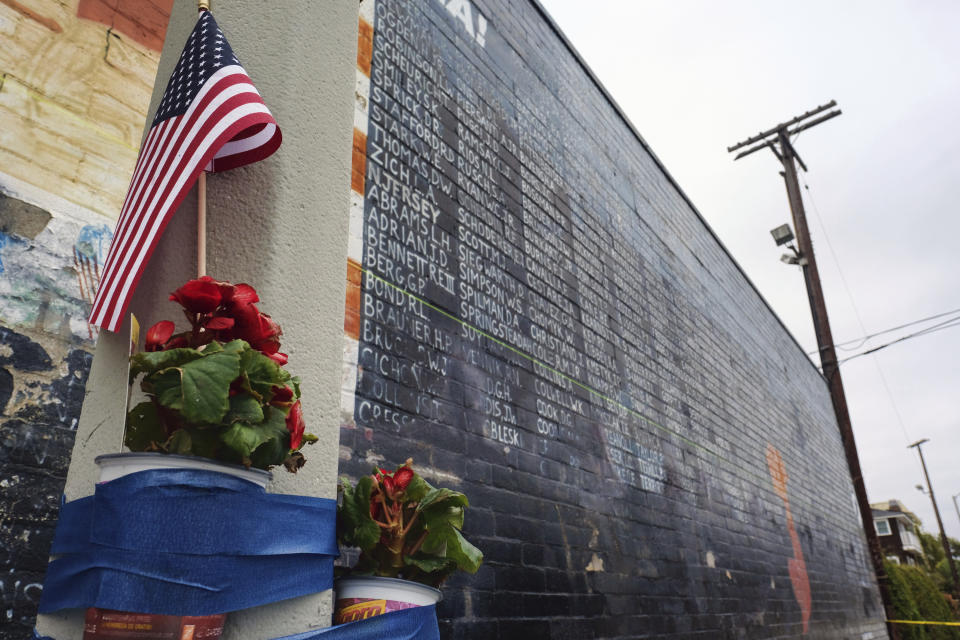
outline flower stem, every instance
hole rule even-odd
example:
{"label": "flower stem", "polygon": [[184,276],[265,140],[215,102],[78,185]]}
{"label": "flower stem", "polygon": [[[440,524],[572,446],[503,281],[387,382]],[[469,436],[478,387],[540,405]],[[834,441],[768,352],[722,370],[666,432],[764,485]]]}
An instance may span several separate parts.
{"label": "flower stem", "polygon": [[424,532],[415,544],[409,550],[406,555],[410,556],[414,554],[419,550],[428,534],[425,530]]}

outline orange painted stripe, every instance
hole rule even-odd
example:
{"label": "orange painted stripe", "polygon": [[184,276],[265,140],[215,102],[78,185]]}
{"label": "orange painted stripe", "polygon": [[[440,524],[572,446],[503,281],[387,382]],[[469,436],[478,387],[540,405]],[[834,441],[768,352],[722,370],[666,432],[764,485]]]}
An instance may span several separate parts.
{"label": "orange painted stripe", "polygon": [[361,17],[359,20],[357,68],[368,77],[371,75],[373,26]]}
{"label": "orange painted stripe", "polygon": [[[1,3],[9,7],[13,10],[47,28],[55,33],[63,33],[63,28],[55,20],[43,16],[20,3],[15,0],[0,0]],[[372,27],[371,29],[371,51],[372,49]],[[368,70],[367,75],[370,75]]]}
{"label": "orange painted stripe", "polygon": [[361,195],[365,194],[364,193],[367,137],[365,133],[355,128],[354,127],[353,134],[352,167],[351,186],[354,191]]}
{"label": "orange painted stripe", "polygon": [[361,315],[361,293],[362,273],[361,264],[349,257],[347,263],[347,279],[344,330],[347,335],[355,339],[359,339]]}

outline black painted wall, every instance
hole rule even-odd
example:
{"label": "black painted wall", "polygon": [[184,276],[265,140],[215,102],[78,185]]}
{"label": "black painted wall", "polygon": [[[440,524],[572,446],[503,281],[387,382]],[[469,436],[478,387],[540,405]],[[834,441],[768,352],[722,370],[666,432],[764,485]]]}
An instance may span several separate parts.
{"label": "black painted wall", "polygon": [[410,455],[432,481],[465,491],[471,501],[464,531],[487,555],[479,574],[451,579],[439,610],[445,638],[885,638],[881,609],[825,382],[636,133],[631,129],[535,3],[500,0],[375,0],[362,226],[362,283],[358,342],[348,342],[348,362],[357,354],[357,384],[341,430],[341,472],[357,477],[377,463],[399,464]]}
{"label": "black painted wall", "polygon": [[31,637],[65,481],[92,356],[88,346],[76,340],[59,338],[56,351],[66,351],[64,359],[53,361],[40,340],[50,343],[50,336],[0,327],[0,478],[0,606],[0,640],[21,640]]}
{"label": "black painted wall", "polygon": [[95,269],[90,266],[105,253],[111,231],[102,224],[89,224],[50,212],[5,192],[0,184],[0,640],[24,640],[31,637],[68,468],[92,357],[94,331],[85,320]]}

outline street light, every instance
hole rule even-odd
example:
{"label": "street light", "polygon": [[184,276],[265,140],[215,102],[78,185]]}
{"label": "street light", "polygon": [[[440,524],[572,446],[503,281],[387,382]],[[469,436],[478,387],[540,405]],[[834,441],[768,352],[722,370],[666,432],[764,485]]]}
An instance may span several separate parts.
{"label": "street light", "polygon": [[[928,493],[931,499],[939,528],[941,540],[951,571],[956,593],[960,596],[960,582],[950,546],[945,531],[929,477],[922,451],[921,445],[929,441],[929,438],[923,438],[908,446],[908,448],[916,448],[919,454],[923,470],[927,485]],[[922,487],[918,486],[922,492]]]}
{"label": "street light", "polygon": [[794,240],[794,236],[788,224],[784,224],[770,231],[778,247],[779,246],[786,244]]}
{"label": "street light", "polygon": [[777,246],[786,245],[794,254],[783,253],[780,259],[786,264],[805,266],[809,263],[801,255],[795,245],[789,244],[795,239],[789,224],[784,224],[774,229],[770,232]]}

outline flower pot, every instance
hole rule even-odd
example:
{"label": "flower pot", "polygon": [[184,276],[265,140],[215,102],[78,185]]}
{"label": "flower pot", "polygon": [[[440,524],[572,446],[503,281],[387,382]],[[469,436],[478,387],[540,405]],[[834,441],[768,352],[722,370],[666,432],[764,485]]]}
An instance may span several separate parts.
{"label": "flower pot", "polygon": [[433,604],[441,600],[442,595],[439,589],[418,583],[394,578],[370,576],[342,578],[336,581],[334,588],[336,595],[334,625],[359,620],[394,611]]}
{"label": "flower pot", "polygon": [[221,636],[226,614],[203,616],[182,616],[130,613],[89,607],[86,612],[83,640],[90,640],[218,640]]}
{"label": "flower pot", "polygon": [[[91,607],[86,610],[83,640],[218,640],[221,636],[226,614],[202,616],[182,616],[125,612]],[[244,479],[263,487],[271,480],[272,474],[263,470],[247,468],[196,457],[155,453],[123,453],[98,456],[95,461],[100,468],[99,483],[107,482],[135,472],[153,469],[194,469],[215,471]]]}
{"label": "flower pot", "polygon": [[106,482],[135,472],[153,469],[186,469],[215,471],[248,480],[262,487],[266,486],[272,478],[272,474],[264,470],[245,467],[193,456],[143,452],[108,454],[97,456],[95,462],[100,468],[99,482]]}

